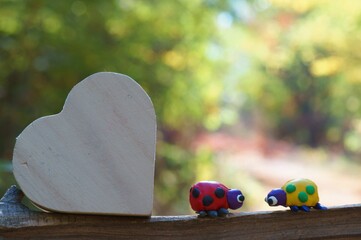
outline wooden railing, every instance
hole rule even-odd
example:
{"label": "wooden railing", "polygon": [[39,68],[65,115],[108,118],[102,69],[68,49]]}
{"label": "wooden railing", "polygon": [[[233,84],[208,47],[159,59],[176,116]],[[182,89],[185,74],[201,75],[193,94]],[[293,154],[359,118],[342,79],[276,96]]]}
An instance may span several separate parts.
{"label": "wooden railing", "polygon": [[361,239],[361,204],[332,207],[328,210],[323,211],[299,212],[295,213],[288,210],[268,212],[245,212],[217,218],[199,218],[195,216],[153,216],[149,218],[133,217],[106,216],[48,213],[32,211],[22,204],[22,192],[13,185],[0,201],[0,237],[7,239],[47,239],[51,238],[62,239],[189,239],[313,239]]}

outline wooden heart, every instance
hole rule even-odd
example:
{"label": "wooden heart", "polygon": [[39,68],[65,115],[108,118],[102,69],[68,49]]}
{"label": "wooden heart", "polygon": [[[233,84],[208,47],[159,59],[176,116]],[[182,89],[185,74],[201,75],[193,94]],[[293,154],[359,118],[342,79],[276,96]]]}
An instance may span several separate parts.
{"label": "wooden heart", "polygon": [[65,102],[63,110],[58,114],[41,118],[31,123],[17,138],[13,155],[13,170],[16,180],[27,197],[41,208],[52,211],[74,213],[97,214],[131,215],[146,216],[151,215],[153,203],[154,173],[156,138],[156,119],[154,109],[150,98],[136,82],[127,76],[115,73],[103,72],[91,75],[76,85],[69,94]]}

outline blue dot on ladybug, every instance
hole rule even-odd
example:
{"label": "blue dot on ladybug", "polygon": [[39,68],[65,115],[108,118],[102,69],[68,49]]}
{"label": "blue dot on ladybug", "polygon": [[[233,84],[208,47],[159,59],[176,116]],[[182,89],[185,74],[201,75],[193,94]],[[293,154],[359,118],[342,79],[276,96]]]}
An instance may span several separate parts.
{"label": "blue dot on ladybug", "polygon": [[231,189],[222,184],[218,182],[212,181],[202,181],[193,185],[190,189],[189,199],[192,209],[202,217],[207,216],[207,215],[212,217],[223,216],[229,213],[228,209],[232,209],[234,210],[242,207],[245,198],[241,191],[236,189]]}

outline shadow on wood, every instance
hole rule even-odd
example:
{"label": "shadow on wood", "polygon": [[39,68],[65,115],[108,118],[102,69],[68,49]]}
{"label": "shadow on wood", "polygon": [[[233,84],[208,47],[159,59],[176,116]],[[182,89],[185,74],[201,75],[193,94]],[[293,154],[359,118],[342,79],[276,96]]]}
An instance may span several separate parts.
{"label": "shadow on wood", "polygon": [[0,236],[5,238],[18,239],[24,238],[43,239],[53,238],[62,239],[107,239],[111,238],[136,239],[256,239],[361,239],[361,204],[335,207],[325,211],[312,211],[308,213],[302,212],[295,213],[288,210],[269,212],[249,212],[234,214],[221,218],[199,218],[195,216],[154,216],[149,218],[135,217],[103,216],[47,213],[32,211],[20,203],[23,196],[21,191],[13,185],[0,201]]}

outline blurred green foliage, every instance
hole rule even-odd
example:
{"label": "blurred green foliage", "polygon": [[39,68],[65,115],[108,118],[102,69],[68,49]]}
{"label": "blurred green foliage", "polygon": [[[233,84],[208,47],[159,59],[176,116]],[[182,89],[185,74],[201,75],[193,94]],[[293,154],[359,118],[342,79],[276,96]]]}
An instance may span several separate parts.
{"label": "blurred green foliage", "polygon": [[242,20],[238,20],[238,42],[232,44],[232,48],[244,54],[250,69],[239,78],[237,85],[245,100],[243,110],[252,115],[256,110],[262,119],[262,127],[279,138],[313,147],[328,146],[339,151],[345,150],[353,156],[359,157],[361,146],[361,101],[361,73],[360,68],[361,56],[358,50],[361,34],[361,1],[301,1],[272,0],[268,1],[257,1],[263,3],[249,10],[246,28]]}
{"label": "blurred green foliage", "polygon": [[[167,194],[163,196],[156,209],[164,208],[173,198],[170,194],[174,186],[170,184],[170,179],[184,179],[183,187],[176,192],[183,191],[195,177],[189,166],[194,156],[185,150],[196,132],[202,129],[209,116],[218,111],[218,97],[222,89],[222,72],[216,62],[206,56],[209,41],[218,39],[214,18],[219,6],[209,1],[96,1],[2,1],[0,11],[0,131],[1,135],[0,146],[0,157],[11,159],[15,138],[30,122],[42,116],[59,112],[70,89],[79,81],[96,72],[103,71],[112,71],[127,74],[141,84],[151,97],[155,106],[159,128],[158,140],[160,148],[157,158],[157,185],[164,186]],[[1,182],[2,191],[7,187],[5,183]]]}
{"label": "blurred green foliage", "polygon": [[220,165],[214,164],[215,154],[212,149],[194,148],[193,141],[198,134],[205,131],[216,130],[246,120],[254,127],[260,127],[266,133],[292,142],[314,146],[327,145],[356,157],[361,156],[361,81],[360,54],[357,48],[361,38],[361,2],[349,0],[341,1],[240,0],[228,1],[204,0],[185,1],[131,0],[87,1],[76,0],[56,1],[34,0],[26,1],[0,0],[0,134],[0,148],[1,168],[0,190],[4,191],[13,180],[9,171],[9,165],[16,136],[32,121],[42,116],[59,112],[70,89],[79,81],[96,72],[111,71],[127,74],[141,84],[151,97],[156,110],[158,125],[158,138],[155,195],[155,214],[186,213],[189,209],[187,199],[189,185],[196,180],[217,178],[224,175],[219,172]]}

